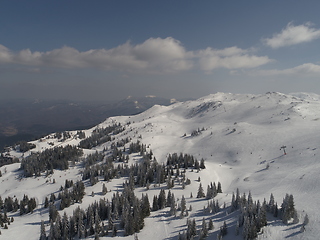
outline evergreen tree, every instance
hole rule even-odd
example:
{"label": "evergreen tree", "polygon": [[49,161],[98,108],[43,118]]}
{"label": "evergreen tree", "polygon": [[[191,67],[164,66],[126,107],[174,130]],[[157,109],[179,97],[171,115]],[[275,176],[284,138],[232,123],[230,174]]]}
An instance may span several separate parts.
{"label": "evergreen tree", "polygon": [[217,189],[217,193],[222,193],[222,189],[221,184],[222,183],[218,182]]}
{"label": "evergreen tree", "polygon": [[209,184],[207,187],[206,199],[210,199],[213,198],[213,191],[211,190],[213,190],[210,186]]}
{"label": "evergreen tree", "polygon": [[62,238],[63,240],[67,240],[69,239],[70,231],[70,223],[67,215],[66,212],[64,212],[61,223]]}
{"label": "evergreen tree", "polygon": [[40,236],[39,240],[46,240],[47,239],[46,234],[45,227],[43,219],[41,222],[40,231]]}
{"label": "evergreen tree", "polygon": [[175,198],[173,193],[172,192],[171,198],[170,213],[169,211],[170,215],[176,215],[177,210],[176,207]]}
{"label": "evergreen tree", "polygon": [[54,230],[54,223],[51,219],[50,224],[50,228],[48,238],[50,240],[54,240],[55,239]]}
{"label": "evergreen tree", "polygon": [[166,197],[164,189],[161,189],[159,194],[158,201],[158,207],[159,209],[163,209],[166,205]]}
{"label": "evergreen tree", "polygon": [[112,237],[118,236],[117,235],[117,228],[116,224],[114,224],[112,230]]}
{"label": "evergreen tree", "polygon": [[270,199],[268,205],[268,209],[267,207],[268,212],[273,213],[274,213],[275,202],[273,194],[271,192],[270,197]]}
{"label": "evergreen tree", "polygon": [[48,208],[49,204],[48,196],[47,198],[46,196],[44,204],[44,208]]}
{"label": "evergreen tree", "polygon": [[201,169],[205,169],[206,168],[204,163],[204,159],[202,158],[200,162],[200,167]]}
{"label": "evergreen tree", "polygon": [[192,221],[189,219],[187,221],[187,226],[186,239],[193,239],[194,236],[196,236],[196,223],[194,218]]}
{"label": "evergreen tree", "polygon": [[223,225],[220,229],[220,233],[222,237],[223,236],[227,235],[228,231],[227,228],[226,221],[224,221]]}
{"label": "evergreen tree", "polygon": [[211,217],[209,220],[208,229],[209,230],[213,230],[214,228],[213,222]]}
{"label": "evergreen tree", "polygon": [[[259,210],[258,208],[258,216],[259,228],[263,227],[267,225],[267,217],[266,208],[266,204],[263,204],[260,208]],[[260,229],[259,230],[260,232]]]}
{"label": "evergreen tree", "polygon": [[49,206],[49,221],[53,220],[51,221],[55,222],[58,214],[58,212],[55,205],[52,203],[50,203]]}
{"label": "evergreen tree", "polygon": [[239,231],[240,227],[239,221],[237,221],[235,229],[235,235],[238,236],[239,234],[240,229]]}
{"label": "evergreen tree", "polygon": [[205,239],[208,235],[208,230],[207,225],[204,218],[203,218],[202,222],[202,226],[199,238],[201,239]]}
{"label": "evergreen tree", "polygon": [[186,201],[184,195],[182,195],[181,202],[181,217],[185,216],[184,215],[185,210],[186,212]]}
{"label": "evergreen tree", "polygon": [[105,195],[107,192],[107,188],[103,182],[102,190],[102,194]]}
{"label": "evergreen tree", "polygon": [[154,194],[152,209],[152,211],[156,211],[159,210],[158,199],[159,198],[155,195]]}
{"label": "evergreen tree", "polygon": [[150,205],[148,195],[142,195],[141,211],[142,217],[144,218],[150,215]]}
{"label": "evergreen tree", "polygon": [[62,224],[61,217],[59,213],[57,213],[56,222],[55,220],[54,229],[54,235],[55,239],[60,239],[62,238],[62,234],[61,230],[62,228]]}
{"label": "evergreen tree", "polygon": [[78,220],[78,225],[77,230],[78,230],[77,232],[78,238],[84,238],[85,236],[85,227],[83,221],[83,217],[81,213]]}
{"label": "evergreen tree", "polygon": [[306,226],[309,222],[309,218],[307,213],[304,218],[303,225]]}
{"label": "evergreen tree", "polygon": [[284,223],[287,224],[290,219],[294,218],[296,211],[294,207],[294,202],[293,195],[286,194],[285,199],[284,197],[283,202],[281,206],[281,217]]}
{"label": "evergreen tree", "polygon": [[205,197],[204,191],[203,190],[202,185],[200,182],[197,194],[197,198],[201,198]]}
{"label": "evergreen tree", "polygon": [[274,207],[273,217],[274,215],[274,217],[278,217],[278,207],[277,202]]}

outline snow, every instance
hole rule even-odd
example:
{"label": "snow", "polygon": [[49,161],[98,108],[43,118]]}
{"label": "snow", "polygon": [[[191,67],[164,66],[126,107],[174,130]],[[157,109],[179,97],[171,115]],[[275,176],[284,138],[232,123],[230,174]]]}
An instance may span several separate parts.
{"label": "snow", "polygon": [[[194,155],[198,160],[205,158],[206,168],[198,173],[189,171],[186,176],[191,179],[191,185],[187,185],[184,190],[178,184],[171,190],[179,200],[184,195],[187,201],[187,208],[191,203],[193,210],[188,214],[191,219],[195,218],[199,227],[203,217],[209,220],[209,215],[200,214],[207,201],[195,199],[199,184],[197,180],[200,175],[204,191],[210,182],[221,182],[223,193],[216,196],[220,204],[230,204],[232,194],[238,187],[241,193],[251,192],[254,200],[269,199],[272,192],[279,205],[286,193],[293,194],[296,208],[300,217],[300,225],[284,225],[278,220],[271,220],[258,239],[318,239],[320,232],[320,213],[317,200],[320,196],[320,179],[318,171],[320,164],[318,160],[320,147],[320,96],[308,93],[296,93],[289,95],[275,92],[258,95],[246,94],[216,93],[193,101],[179,102],[169,106],[155,106],[139,115],[112,117],[96,127],[104,127],[118,122],[127,127],[125,131],[115,136],[115,141],[128,137],[132,138],[132,142],[141,141],[151,149],[158,162],[165,162],[169,153],[186,153]],[[80,166],[75,166],[65,171],[56,171],[51,177],[21,178],[19,169],[20,163],[0,167],[3,175],[0,179],[0,194],[3,199],[8,196],[17,196],[20,200],[25,193],[30,197],[36,197],[39,204],[35,213],[20,216],[13,214],[15,221],[10,225],[8,230],[2,229],[1,239],[38,239],[41,220],[48,221],[48,212],[42,208],[44,198],[53,192],[57,192],[66,179],[71,180],[81,179]],[[139,239],[177,239],[178,233],[186,229],[186,218],[173,217],[168,215],[169,208],[151,213],[145,220],[145,227],[137,234]],[[86,187],[86,195],[80,207],[84,208],[94,201],[103,198],[110,198],[125,179],[115,179],[105,184],[109,191],[104,197],[100,194],[103,182]],[[70,131],[71,138],[61,142],[52,135],[33,142],[37,147],[23,155],[27,156],[31,152],[41,151],[55,146],[76,145],[81,141],[76,138],[76,131]],[[219,228],[226,219],[230,232],[223,239],[243,239],[234,235],[235,220],[233,214],[227,215],[222,211],[214,216],[215,231],[210,232],[208,239],[215,239]],[[137,194],[147,193],[152,204],[153,195],[158,195],[160,190],[158,186],[150,186],[150,190],[139,188],[135,189]],[[311,219],[304,233],[300,233],[301,222],[306,212]],[[110,146],[111,141],[86,152],[87,155],[106,146]],[[67,214],[71,213],[79,204],[75,204],[64,210]],[[198,129],[205,129],[197,136],[191,136],[191,132]],[[91,135],[95,127],[84,131],[87,137]],[[20,153],[11,150],[10,155],[21,157]],[[282,146],[286,146],[287,155],[283,154]],[[120,239],[133,239],[132,235]],[[94,197],[90,196],[92,191],[96,193]],[[130,155],[130,163],[135,160]],[[51,183],[54,178],[57,183]],[[191,191],[194,198],[190,198]]]}

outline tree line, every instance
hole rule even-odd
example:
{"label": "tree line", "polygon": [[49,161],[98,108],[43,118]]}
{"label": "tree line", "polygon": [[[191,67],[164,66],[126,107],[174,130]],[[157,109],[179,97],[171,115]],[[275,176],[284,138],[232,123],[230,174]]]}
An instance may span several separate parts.
{"label": "tree line", "polygon": [[61,146],[45,150],[41,152],[34,153],[22,159],[20,168],[23,170],[26,177],[39,176],[41,175],[41,173],[46,171],[48,175],[53,173],[53,169],[65,170],[69,168],[69,161],[75,162],[79,161],[79,157],[83,155],[83,150],[75,146],[68,145],[63,147]]}

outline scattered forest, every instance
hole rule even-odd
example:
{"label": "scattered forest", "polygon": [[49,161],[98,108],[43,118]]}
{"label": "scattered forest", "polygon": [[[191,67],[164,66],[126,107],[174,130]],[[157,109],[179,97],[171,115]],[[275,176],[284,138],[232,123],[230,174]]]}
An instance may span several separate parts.
{"label": "scattered forest", "polygon": [[[206,186],[202,186],[200,174],[198,180],[199,184],[198,191],[177,199],[171,190],[177,186],[182,189],[188,188],[192,181],[185,175],[188,171],[198,173],[207,168],[203,158],[199,160],[191,154],[175,153],[168,154],[166,160],[159,163],[153,154],[152,150],[138,140],[132,143],[128,137],[116,141],[113,136],[124,131],[126,128],[117,123],[107,127],[95,129],[90,137],[85,138],[84,132],[78,130],[77,137],[82,139],[77,147],[69,145],[53,147],[40,152],[33,152],[21,160],[21,167],[24,177],[50,176],[56,169],[65,170],[76,164],[81,167],[81,180],[75,182],[66,179],[64,186],[61,186],[59,191],[46,196],[44,202],[37,202],[35,198],[29,198],[26,194],[21,200],[14,197],[0,198],[0,226],[3,230],[8,228],[14,222],[14,218],[9,218],[7,214],[11,212],[17,212],[21,215],[31,213],[36,209],[48,209],[49,215],[48,221],[41,221],[41,233],[38,239],[81,239],[92,235],[96,240],[103,236],[125,236],[132,235],[143,229],[145,219],[153,212],[165,210],[168,216],[186,220],[185,229],[177,234],[177,240],[206,239],[213,231],[217,231],[214,221],[215,216],[219,214],[232,215],[236,220],[235,231],[231,232],[226,220],[218,230],[218,239],[222,239],[226,235],[240,235],[245,239],[255,239],[261,231],[267,225],[269,220],[280,219],[285,224],[295,223],[299,221],[292,194],[286,194],[281,204],[276,203],[272,193],[269,200],[253,200],[250,192],[241,194],[238,188],[232,195],[229,203],[219,203],[216,197],[224,191],[220,182],[212,182]],[[66,213],[60,215],[61,211],[76,203],[81,203],[83,198],[86,194],[86,184],[93,186],[99,182],[103,182],[101,194],[105,195],[108,191],[105,184],[115,178],[124,178],[125,180],[117,192],[113,192],[112,199],[104,198],[94,202],[84,209],[78,206],[69,217]],[[187,200],[195,198],[203,202],[202,220],[200,224],[188,216],[192,210],[192,203],[187,207]],[[102,144],[111,141],[110,148],[104,147],[103,151],[97,151],[93,153],[84,155],[84,149],[92,149]],[[34,148],[34,144],[21,142],[15,146],[17,151],[24,152]],[[13,163],[20,160],[0,154],[0,166]],[[54,134],[56,138],[62,141],[72,137],[68,132]],[[153,187],[160,188],[158,195],[148,196],[148,190]],[[139,154],[140,160],[128,165],[131,154]],[[140,198],[135,195],[135,188],[143,188],[147,191]],[[194,137],[200,134],[204,129],[198,129],[190,134]],[[307,214],[301,228],[301,232],[309,222]],[[92,197],[96,193],[92,192]]]}

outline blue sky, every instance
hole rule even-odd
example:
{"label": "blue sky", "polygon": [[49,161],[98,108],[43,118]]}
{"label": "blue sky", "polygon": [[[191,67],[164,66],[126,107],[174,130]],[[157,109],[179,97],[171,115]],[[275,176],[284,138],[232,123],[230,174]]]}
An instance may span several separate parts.
{"label": "blue sky", "polygon": [[320,94],[320,1],[295,1],[291,0],[273,1],[194,1],[171,0],[153,1],[106,0],[85,1],[79,0],[58,1],[29,0],[31,1],[1,0],[0,15],[0,98],[40,98],[86,100],[118,100],[130,95],[135,96],[154,95],[170,98],[195,98],[220,91],[238,93],[264,93],[270,91],[289,92],[314,92]]}

